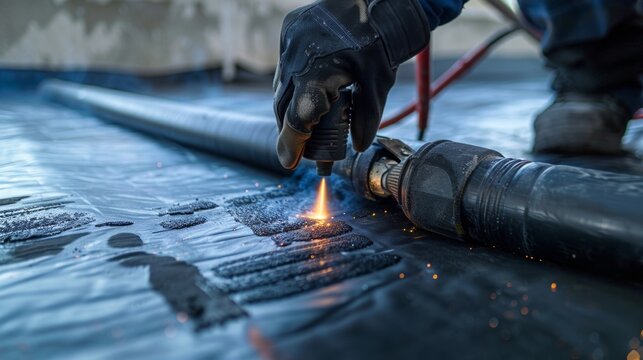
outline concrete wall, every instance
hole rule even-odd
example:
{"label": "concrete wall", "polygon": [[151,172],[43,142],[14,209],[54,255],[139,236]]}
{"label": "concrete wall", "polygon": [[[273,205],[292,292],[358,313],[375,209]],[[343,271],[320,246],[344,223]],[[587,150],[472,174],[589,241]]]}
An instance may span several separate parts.
{"label": "concrete wall", "polygon": [[[30,0],[26,1],[0,0],[0,68],[59,70],[100,70],[133,72],[141,74],[162,74],[223,66],[226,78],[232,78],[238,65],[256,72],[271,72],[276,64],[279,34],[283,16],[292,8],[308,3],[308,0]],[[461,18],[437,31],[433,37],[433,45],[436,56],[452,56],[462,53],[501,25],[499,19],[477,1],[473,0]],[[524,38],[519,37],[500,48],[499,56],[536,56],[536,47]]]}
{"label": "concrete wall", "polygon": [[[488,36],[498,30],[509,27],[508,23],[502,19],[495,10],[479,0],[471,0],[466,5],[462,14],[452,22],[435,30],[432,36],[432,47],[435,57],[454,57],[462,54],[481,42]],[[494,50],[493,55],[506,58],[517,57],[522,58],[539,57],[539,45],[525,34],[517,33],[504,41],[501,45]]]}

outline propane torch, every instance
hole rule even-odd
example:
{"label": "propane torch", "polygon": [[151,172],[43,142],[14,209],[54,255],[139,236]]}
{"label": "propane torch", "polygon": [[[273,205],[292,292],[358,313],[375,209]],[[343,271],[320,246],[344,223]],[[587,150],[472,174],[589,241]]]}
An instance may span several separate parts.
{"label": "propane torch", "polygon": [[312,219],[325,220],[330,216],[328,210],[326,177],[330,176],[333,170],[334,163],[345,159],[347,154],[347,147],[352,108],[352,86],[341,88],[338,97],[331,105],[329,112],[323,116],[313,129],[310,139],[306,143],[304,151],[304,158],[314,161],[316,166],[317,174],[322,177],[319,187],[317,197],[314,208],[307,216]]}

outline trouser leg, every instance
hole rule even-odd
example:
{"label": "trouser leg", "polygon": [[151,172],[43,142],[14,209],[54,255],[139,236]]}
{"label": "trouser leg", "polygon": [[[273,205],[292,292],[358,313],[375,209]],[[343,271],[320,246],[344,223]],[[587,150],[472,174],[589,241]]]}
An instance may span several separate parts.
{"label": "trouser leg", "polygon": [[556,75],[552,87],[559,93],[571,92],[590,94],[609,94],[615,97],[628,111],[633,112],[643,105],[641,78],[643,71],[643,3],[635,0],[606,0],[598,1],[576,0],[519,0],[521,8],[527,20],[543,31],[542,50],[549,66],[554,69]]}

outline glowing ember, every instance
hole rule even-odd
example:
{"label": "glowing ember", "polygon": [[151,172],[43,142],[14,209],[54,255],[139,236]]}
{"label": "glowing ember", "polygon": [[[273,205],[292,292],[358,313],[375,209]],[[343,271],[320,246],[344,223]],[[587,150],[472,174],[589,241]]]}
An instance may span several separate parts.
{"label": "glowing ember", "polygon": [[306,217],[316,220],[327,220],[330,216],[328,209],[327,190],[326,179],[322,178],[321,182],[318,189],[318,193],[313,210],[306,215]]}

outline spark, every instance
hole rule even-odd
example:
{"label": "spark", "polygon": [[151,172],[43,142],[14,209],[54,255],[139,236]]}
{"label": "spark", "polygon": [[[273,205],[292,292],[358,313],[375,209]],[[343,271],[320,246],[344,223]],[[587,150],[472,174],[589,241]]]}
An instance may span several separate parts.
{"label": "spark", "polygon": [[553,282],[550,284],[550,288],[552,292],[556,292],[557,288],[557,283]]}
{"label": "spark", "polygon": [[499,324],[499,320],[497,318],[493,317],[489,320],[489,327],[493,329],[497,328]]}
{"label": "spark", "polygon": [[182,323],[186,323],[187,322],[189,318],[187,314],[184,312],[178,312],[176,316],[178,322]]}
{"label": "spark", "polygon": [[522,315],[524,316],[528,315],[529,311],[528,307],[525,306],[520,309],[521,316]]}
{"label": "spark", "polygon": [[640,360],[640,353],[636,350],[631,350],[627,355],[626,359],[629,360]]}

